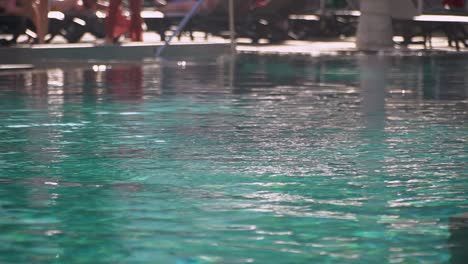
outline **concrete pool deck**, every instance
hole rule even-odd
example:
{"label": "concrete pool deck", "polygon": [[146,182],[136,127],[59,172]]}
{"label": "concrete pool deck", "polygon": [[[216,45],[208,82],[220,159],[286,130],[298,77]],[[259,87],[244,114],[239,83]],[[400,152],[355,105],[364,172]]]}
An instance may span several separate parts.
{"label": "concrete pool deck", "polygon": [[[91,39],[85,39],[82,43],[69,44],[59,40],[51,44],[38,45],[22,44],[10,47],[0,47],[0,64],[42,64],[52,60],[57,61],[70,61],[74,60],[87,61],[117,61],[142,60],[155,57],[156,50],[164,44],[153,33],[145,34],[145,43],[125,42],[113,45],[105,45],[101,42]],[[240,40],[235,50],[240,53],[277,54],[288,54],[310,56],[345,54],[356,53],[354,38],[344,39],[319,39],[304,41],[289,40],[279,44],[251,44],[246,40]],[[229,54],[231,50],[229,41],[218,37],[211,37],[207,39],[199,37],[192,41],[186,36],[180,40],[176,40],[164,51],[163,58],[216,58],[224,54]],[[447,39],[440,37],[433,37],[433,49],[426,49],[421,45],[411,45],[407,47],[397,47],[392,52],[408,54],[414,54],[414,52],[439,53],[468,53],[468,48],[463,48],[459,51],[447,46]]]}
{"label": "concrete pool deck", "polygon": [[[353,53],[357,53],[354,36],[349,38],[341,39],[317,39],[305,41],[299,41],[295,40],[291,41],[286,41],[280,44],[268,44],[258,45],[244,44],[240,43],[237,47],[237,51],[241,53],[279,54],[293,54],[313,56],[326,55],[331,55]],[[468,48],[462,48],[458,51],[453,47],[448,47],[447,39],[444,37],[432,37],[432,48],[424,48],[424,46],[420,44],[411,44],[405,47],[397,45],[395,45],[395,48],[388,53],[403,54],[434,53],[453,53],[455,54],[468,53]]]}
{"label": "concrete pool deck", "polygon": [[[153,42],[133,43],[130,42],[112,45],[106,45],[98,43],[78,43],[74,44],[58,43],[39,45],[19,45],[11,47],[0,47],[0,64],[24,64],[28,63],[31,64],[46,63],[51,60],[69,60],[92,61],[117,61],[140,60],[151,58],[155,58],[155,54],[158,48],[165,44],[162,42]],[[230,49],[229,43],[216,41],[217,42],[177,42],[167,47],[164,51],[164,57],[173,58],[195,57],[200,58],[207,58],[224,54],[229,53]]]}

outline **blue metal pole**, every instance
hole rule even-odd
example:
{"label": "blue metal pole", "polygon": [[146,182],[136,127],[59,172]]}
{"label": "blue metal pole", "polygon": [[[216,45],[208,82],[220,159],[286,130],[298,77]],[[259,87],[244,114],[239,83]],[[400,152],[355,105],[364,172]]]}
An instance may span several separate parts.
{"label": "blue metal pole", "polygon": [[176,30],[165,42],[163,46],[159,47],[156,53],[156,57],[160,57],[160,56],[163,51],[170,43],[174,36],[177,36],[182,30],[201,5],[204,1],[205,0],[198,0],[198,1],[193,7],[185,16],[178,26]]}

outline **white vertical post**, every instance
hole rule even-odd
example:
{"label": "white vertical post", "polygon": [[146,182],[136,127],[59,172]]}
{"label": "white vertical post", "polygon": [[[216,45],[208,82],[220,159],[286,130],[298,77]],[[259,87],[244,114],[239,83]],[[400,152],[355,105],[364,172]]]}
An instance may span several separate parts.
{"label": "white vertical post", "polygon": [[418,4],[417,9],[418,7],[418,14],[416,15],[422,15],[424,7],[424,3],[423,0],[418,0]]}
{"label": "white vertical post", "polygon": [[392,23],[390,11],[390,4],[391,0],[361,0],[361,7],[360,5],[361,15],[359,21],[356,42],[356,47],[360,50],[373,51],[393,48],[393,42],[392,38],[393,36]]}
{"label": "white vertical post", "polygon": [[320,13],[324,13],[325,12],[326,4],[326,0],[320,0]]}
{"label": "white vertical post", "polygon": [[230,32],[231,50],[232,54],[235,54],[235,24],[234,17],[235,13],[234,8],[234,0],[229,0],[229,26]]}

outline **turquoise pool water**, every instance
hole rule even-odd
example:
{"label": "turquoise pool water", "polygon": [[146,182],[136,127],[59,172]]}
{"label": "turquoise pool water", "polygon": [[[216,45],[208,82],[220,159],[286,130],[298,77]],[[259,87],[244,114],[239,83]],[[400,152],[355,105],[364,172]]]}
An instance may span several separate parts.
{"label": "turquoise pool water", "polygon": [[452,254],[448,218],[468,211],[468,58],[460,56],[405,57],[348,56],[309,58],[243,55],[234,62],[227,59],[211,63],[169,62],[158,64],[85,64],[49,65],[30,71],[0,72],[0,263],[352,263],[450,263]]}

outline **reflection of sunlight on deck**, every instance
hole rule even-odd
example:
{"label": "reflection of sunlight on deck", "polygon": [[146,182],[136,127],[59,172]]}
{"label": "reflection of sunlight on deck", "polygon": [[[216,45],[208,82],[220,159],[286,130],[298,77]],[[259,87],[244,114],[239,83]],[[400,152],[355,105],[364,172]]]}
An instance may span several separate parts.
{"label": "reflection of sunlight on deck", "polygon": [[338,42],[336,41],[287,41],[283,43],[276,45],[240,45],[236,48],[242,52],[249,52],[270,53],[287,54],[285,53],[303,54],[316,55],[325,53],[330,55],[330,53],[334,54],[338,52],[349,51],[355,50],[355,46],[354,39],[350,38],[351,39],[345,39]]}

